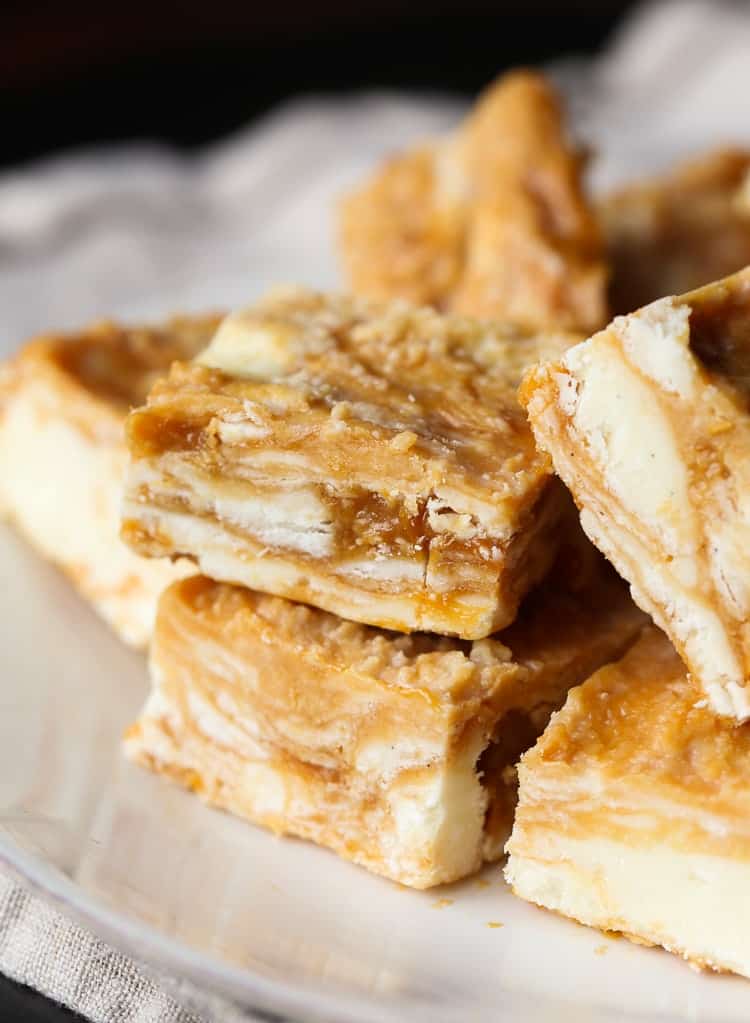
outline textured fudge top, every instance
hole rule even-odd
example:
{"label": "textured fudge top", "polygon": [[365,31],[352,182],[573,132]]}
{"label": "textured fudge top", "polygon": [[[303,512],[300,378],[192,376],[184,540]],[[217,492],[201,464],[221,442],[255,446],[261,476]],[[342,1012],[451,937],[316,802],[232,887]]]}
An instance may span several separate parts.
{"label": "textured fudge top", "polygon": [[525,756],[525,766],[530,769],[536,763],[582,764],[588,762],[615,779],[627,776],[641,777],[649,784],[667,784],[686,801],[699,796],[716,800],[714,808],[750,811],[750,792],[746,783],[750,766],[750,728],[746,725],[737,727],[712,712],[699,686],[688,677],[683,663],[663,633],[652,626],[620,661],[599,670],[585,683],[571,692],[563,710],[555,716],[535,749]]}
{"label": "textured fudge top", "polygon": [[305,470],[328,482],[380,479],[421,493],[451,482],[476,495],[491,522],[504,501],[533,497],[549,474],[548,458],[538,453],[515,393],[523,368],[541,358],[558,356],[578,338],[563,332],[528,334],[503,326],[443,317],[431,310],[292,289],[274,293],[252,309],[226,318],[205,353],[193,364],[175,364],[168,378],[156,383],[146,407],[130,416],[129,439],[134,457],[149,457],[172,451],[188,452],[219,469],[221,458],[240,459],[243,450],[278,448],[304,450]]}
{"label": "textured fudge top", "polygon": [[611,656],[631,642],[646,620],[633,604],[623,584],[606,566],[598,566],[578,590],[565,575],[549,579],[526,601],[513,625],[489,638],[471,642],[424,633],[404,635],[340,619],[335,615],[278,598],[196,576],[172,586],[162,599],[162,617],[165,622],[181,606],[208,625],[219,622],[229,651],[235,635],[239,640],[250,632],[267,629],[268,641],[320,663],[321,669],[352,670],[373,680],[373,684],[419,694],[430,701],[457,703],[490,695],[502,683],[508,686],[507,696],[511,706],[534,706],[544,697],[545,685],[559,691],[562,678],[575,679],[579,664],[595,659],[600,649]]}

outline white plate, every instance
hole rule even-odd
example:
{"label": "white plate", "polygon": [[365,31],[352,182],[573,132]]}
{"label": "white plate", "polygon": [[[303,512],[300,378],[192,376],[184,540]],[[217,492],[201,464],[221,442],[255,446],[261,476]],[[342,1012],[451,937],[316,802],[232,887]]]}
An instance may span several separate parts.
{"label": "white plate", "polygon": [[[530,1020],[583,1023],[624,1019],[746,1022],[750,1008],[750,983],[734,978],[698,975],[662,951],[648,950],[582,928],[515,900],[504,885],[498,866],[485,871],[481,878],[421,894],[397,887],[306,843],[276,839],[262,831],[202,806],[195,798],[123,761],[118,750],[119,735],[137,712],[147,687],[144,659],[122,648],[52,569],[43,564],[6,529],[0,527],[0,650],[0,857],[113,944],[152,963],[256,1007],[320,1021],[427,1021],[431,1023]],[[740,897],[737,912],[748,911]]]}

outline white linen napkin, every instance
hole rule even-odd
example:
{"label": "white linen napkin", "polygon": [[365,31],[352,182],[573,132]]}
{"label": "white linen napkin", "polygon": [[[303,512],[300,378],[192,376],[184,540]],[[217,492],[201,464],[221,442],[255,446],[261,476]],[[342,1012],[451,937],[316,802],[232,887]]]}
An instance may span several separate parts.
{"label": "white linen napkin", "polygon": [[[232,139],[188,157],[153,145],[84,152],[54,158],[0,175],[0,355],[10,352],[23,337],[44,329],[76,327],[96,317],[160,318],[172,312],[219,309],[249,302],[271,283],[296,282],[326,287],[339,283],[332,232],[335,199],[346,186],[358,180],[382,155],[454,125],[464,106],[456,100],[377,93],[342,99],[308,98],[291,103]],[[600,59],[562,62],[551,70],[568,96],[579,131],[600,150],[592,170],[595,187],[602,188],[661,168],[674,159],[725,141],[750,145],[750,14],[747,7],[675,0],[639,7]],[[234,1006],[174,978],[157,977],[87,932],[9,875],[0,872],[0,971],[101,1023],[236,1023],[277,1018]]]}

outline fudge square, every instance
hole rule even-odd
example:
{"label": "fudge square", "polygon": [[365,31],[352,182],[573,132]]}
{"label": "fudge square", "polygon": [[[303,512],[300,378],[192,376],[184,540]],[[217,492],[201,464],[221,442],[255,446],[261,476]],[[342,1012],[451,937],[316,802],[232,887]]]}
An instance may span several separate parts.
{"label": "fudge square", "polygon": [[746,906],[750,883],[750,729],[713,713],[666,636],[651,625],[619,663],[602,668],[580,687],[572,690],[563,709],[554,716],[537,745],[524,755],[519,766],[519,799],[505,874],[516,895],[588,925],[622,933],[640,943],[660,945],[698,965],[750,975]]}
{"label": "fudge square", "polygon": [[431,310],[292,289],[277,291],[252,309],[226,318],[206,351],[193,364],[175,364],[168,378],[156,384],[146,405],[129,416],[128,437],[132,459],[126,483],[123,536],[140,555],[192,557],[205,575],[317,606],[346,618],[401,631],[422,630],[479,639],[512,621],[522,596],[548,569],[559,541],[569,499],[552,473],[548,457],[538,451],[515,392],[524,368],[539,358],[563,352],[576,336],[557,332],[534,334],[460,318],[444,318]]}
{"label": "fudge square", "polygon": [[628,186],[605,198],[599,207],[612,273],[610,296],[613,314],[628,313],[666,295],[687,292],[738,271],[750,263],[750,151],[724,148],[707,152],[679,164],[661,177]]}
{"label": "fudge square", "polygon": [[219,322],[217,316],[174,319],[158,327],[129,327],[103,322],[74,334],[51,334],[32,340],[0,368],[0,513],[9,518],[40,553],[58,565],[124,641],[140,646],[148,643],[159,593],[171,582],[192,569],[190,563],[173,564],[139,558],[119,538],[121,493],[127,458],[124,424],[129,409],[143,401],[157,376],[166,371],[173,360],[193,357],[208,343]]}
{"label": "fudge square", "polygon": [[592,332],[607,321],[606,297],[607,279],[603,236],[583,188],[584,159],[571,143],[561,103],[552,85],[540,74],[519,69],[502,76],[485,90],[463,123],[450,135],[425,142],[390,159],[341,203],[340,246],[343,267],[354,293],[380,299],[402,298],[448,311],[505,319],[533,327],[568,326]]}
{"label": "fudge square", "polygon": [[206,801],[279,833],[310,839],[371,870],[407,885],[423,888],[460,878],[501,855],[510,830],[516,790],[515,761],[538,736],[568,690],[602,664],[619,656],[642,628],[645,617],[631,601],[626,587],[603,561],[579,591],[551,580],[528,598],[515,624],[497,636],[472,643],[436,635],[392,633],[343,620],[323,611],[196,576],[173,585],[161,598],[151,655],[152,692],[139,719],[126,736],[127,756],[190,788]]}
{"label": "fudge square", "polygon": [[681,297],[662,299],[629,316],[618,318],[606,329],[570,351],[560,360],[531,370],[521,389],[539,446],[551,454],[556,468],[576,499],[585,531],[631,584],[634,599],[666,631],[716,711],[744,721],[750,714],[750,411],[750,269]]}

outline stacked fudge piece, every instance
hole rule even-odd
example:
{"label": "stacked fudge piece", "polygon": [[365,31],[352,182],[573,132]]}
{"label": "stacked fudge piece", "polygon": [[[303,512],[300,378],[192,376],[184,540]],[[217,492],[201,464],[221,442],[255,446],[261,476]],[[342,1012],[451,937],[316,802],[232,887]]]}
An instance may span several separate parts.
{"label": "stacked fudge piece", "polygon": [[[127,421],[131,460],[125,490],[123,536],[143,556],[192,558],[205,575],[174,585],[161,600],[151,658],[153,693],[126,741],[130,756],[184,783],[207,799],[275,830],[307,837],[402,883],[423,887],[459,878],[502,854],[516,796],[513,766],[575,684],[628,647],[643,621],[617,578],[585,546],[566,494],[534,442],[515,392],[524,366],[569,347],[568,334],[531,334],[394,303],[329,296],[299,289],[276,292],[252,309],[226,318],[206,350],[192,363],[177,363]],[[524,596],[545,577],[518,614]]]}

